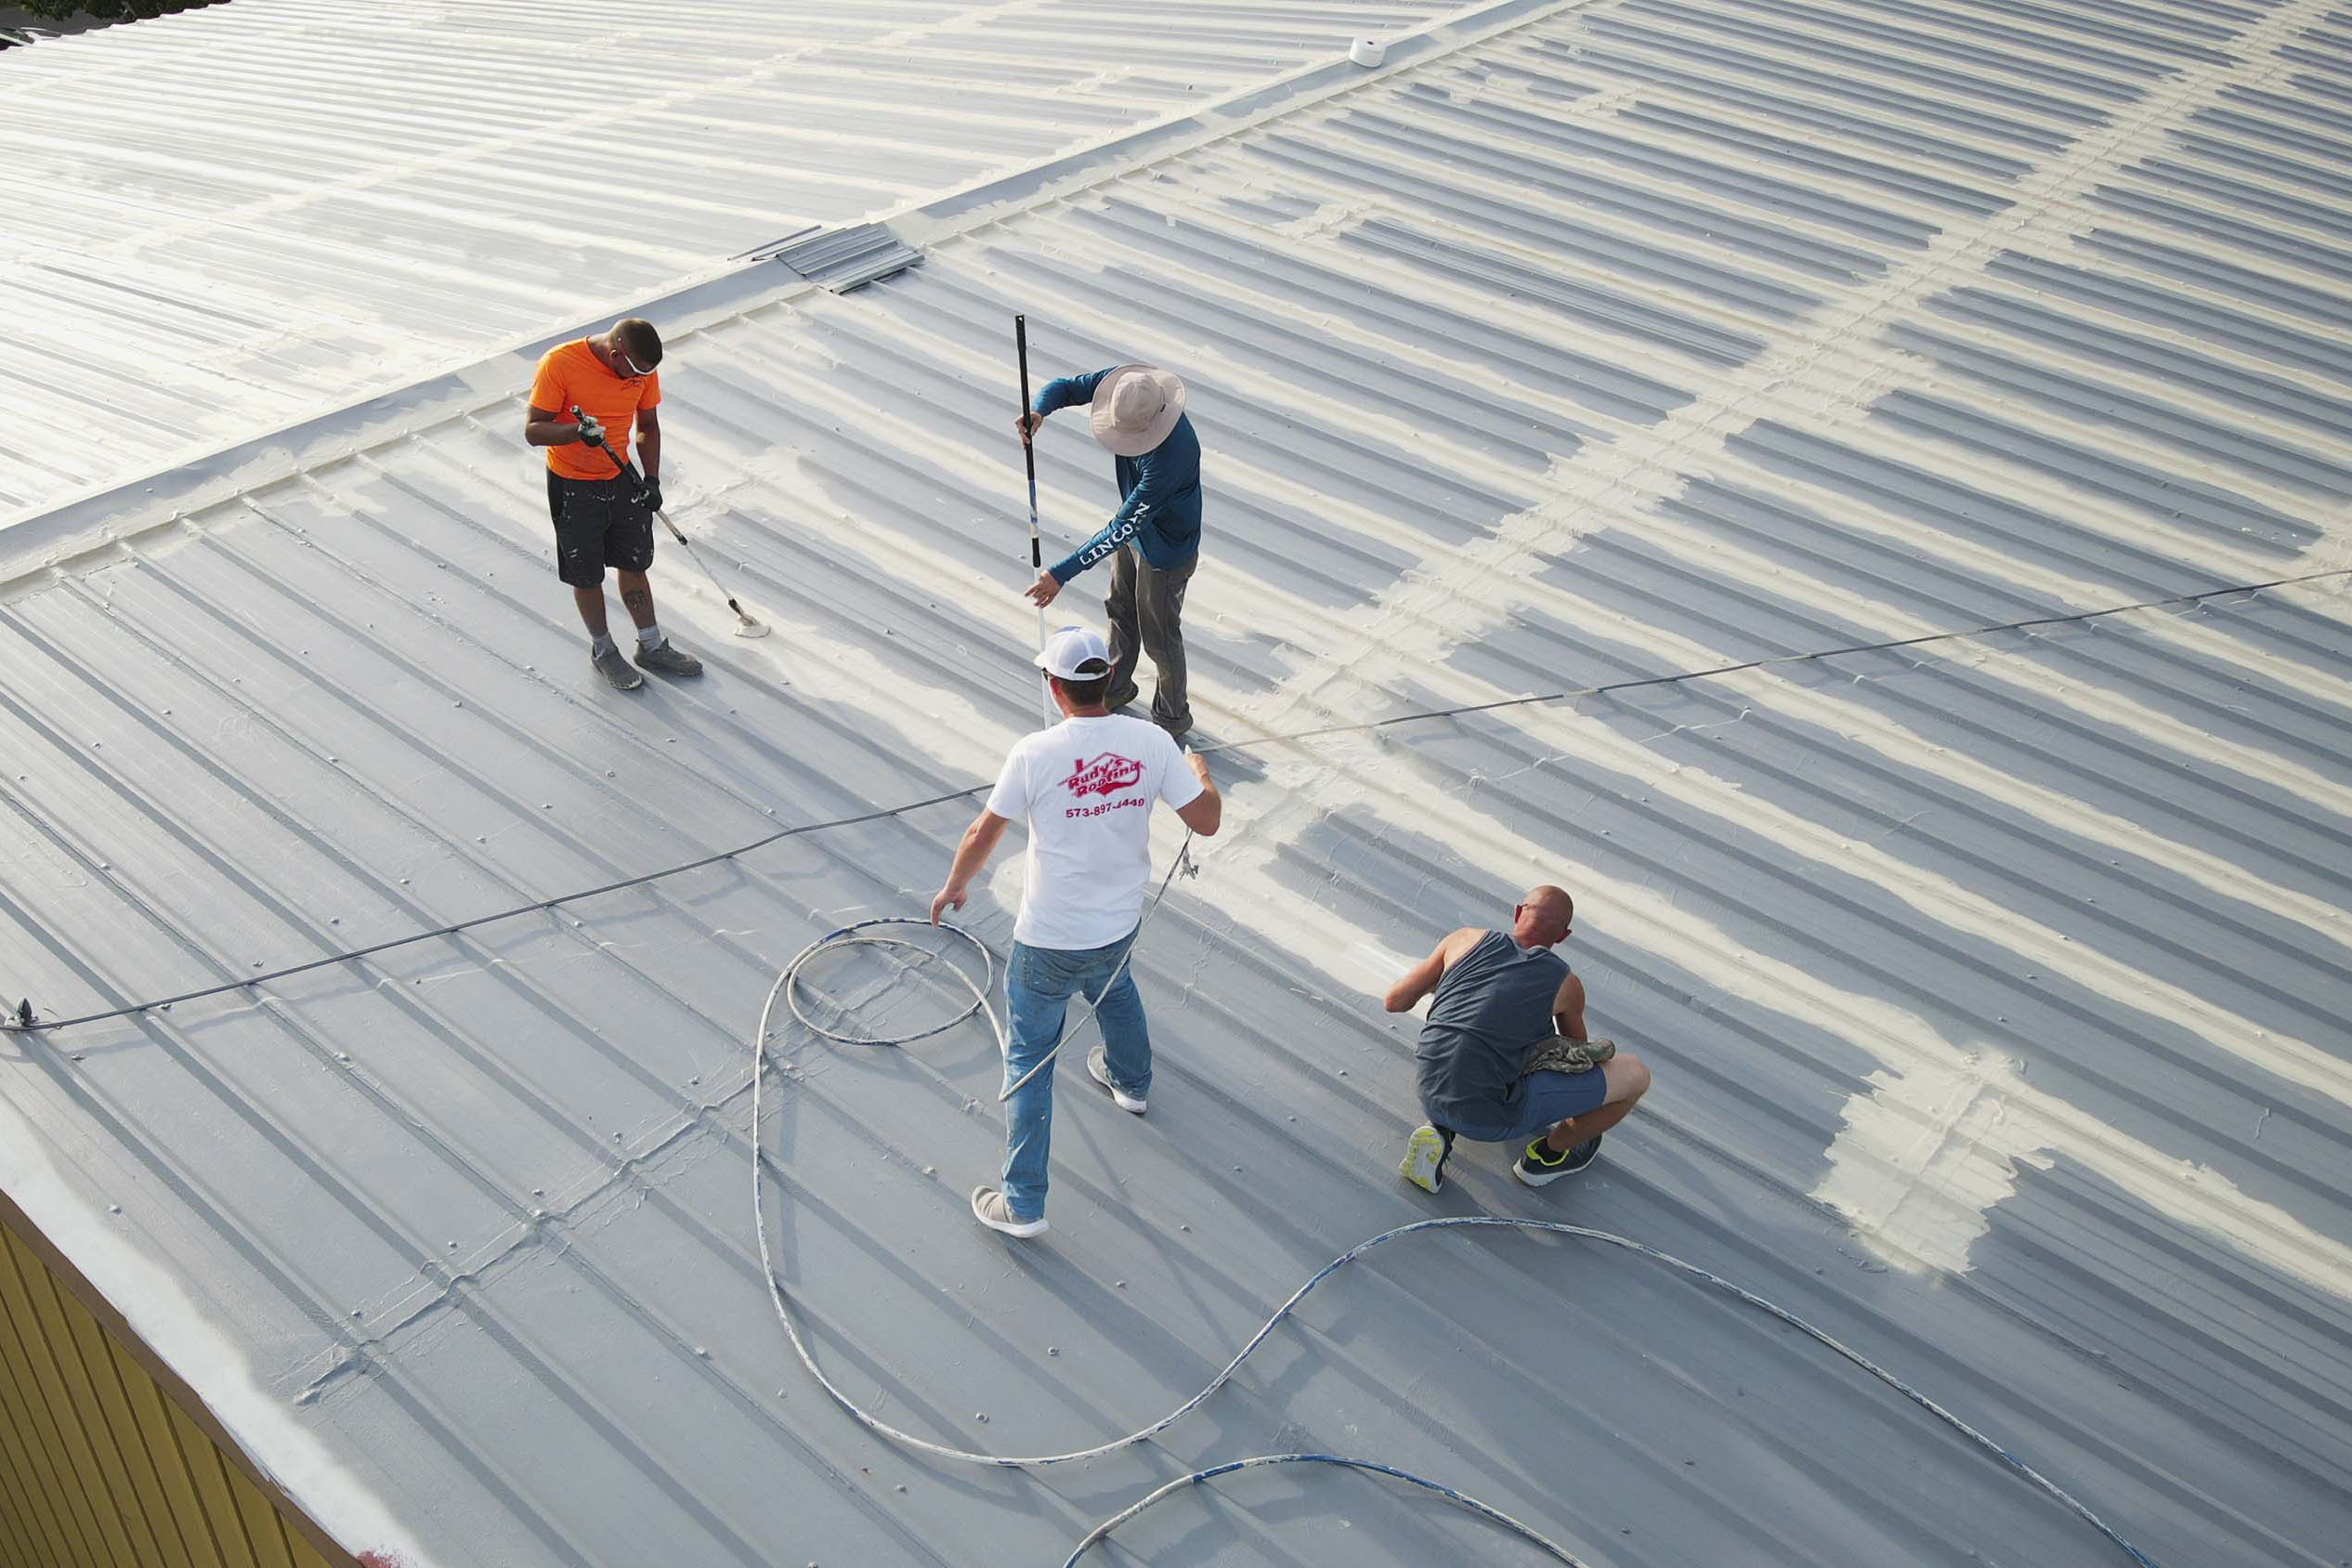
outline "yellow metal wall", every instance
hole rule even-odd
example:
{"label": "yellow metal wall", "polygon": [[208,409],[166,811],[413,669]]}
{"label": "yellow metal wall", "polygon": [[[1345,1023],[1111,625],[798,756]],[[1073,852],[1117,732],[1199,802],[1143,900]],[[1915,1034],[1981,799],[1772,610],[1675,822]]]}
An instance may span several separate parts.
{"label": "yellow metal wall", "polygon": [[322,1552],[159,1382],[88,1306],[52,1272],[28,1239],[0,1218],[0,1568],[352,1568],[352,1559]]}

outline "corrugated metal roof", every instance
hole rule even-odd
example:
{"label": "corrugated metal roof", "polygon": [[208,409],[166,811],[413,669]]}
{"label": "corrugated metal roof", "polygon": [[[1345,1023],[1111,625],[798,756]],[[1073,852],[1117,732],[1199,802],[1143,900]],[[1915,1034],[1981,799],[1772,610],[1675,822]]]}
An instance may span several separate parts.
{"label": "corrugated metal roof", "polygon": [[[1219,741],[2103,607],[2345,566],[2347,248],[2326,168],[2352,130],[2352,38],[2328,7],[1622,0],[1440,36],[1393,73],[1316,85],[1017,203],[949,203],[895,224],[925,264],[845,296],[750,271],[665,304],[673,502],[778,636],[734,643],[710,594],[665,564],[666,618],[712,662],[710,678],[621,702],[595,686],[545,560],[535,470],[513,437],[528,353],[20,530],[0,621],[8,833],[0,975],[52,1015],[226,979],[985,777],[1032,710],[1008,318],[1026,310],[1041,372],[1144,356],[1182,371],[1209,457],[1209,544],[1189,608],[1204,738]],[[998,1157],[994,1047],[977,1026],[895,1054],[783,1037],[773,1118],[781,1269],[825,1361],[902,1425],[1005,1451],[1078,1445],[1142,1425],[1198,1387],[1284,1295],[1348,1243],[1427,1211],[1549,1214],[1635,1235],[1788,1304],[2001,1440],[2172,1566],[2337,1561],[2352,1451],[2352,1044],[2345,1037],[2352,632],[2336,583],[1228,753],[1229,820],[1140,949],[1161,1072],[1143,1123],[1065,1084],[1051,1236],[1009,1249],[963,1210]],[[1093,1522],[1192,1465],[1289,1446],[1362,1453],[1464,1486],[1606,1564],[2103,1561],[2084,1524],[1772,1322],[1634,1259],[1529,1238],[1413,1240],[1337,1279],[1205,1409],[1143,1451],[1043,1475],[947,1472],[871,1439],[798,1374],[764,1302],[750,1229],[747,1037],[777,964],[835,924],[922,907],[965,813],[944,808],[792,840],[743,861],[138,1021],[10,1042],[8,1177],[98,1278],[186,1294],[124,1303],[159,1340],[203,1320],[222,1342],[196,1371],[346,1539],[452,1563],[1052,1562]],[[1597,1026],[1651,1060],[1659,1086],[1582,1183],[1531,1196],[1480,1150],[1432,1204],[1391,1175],[1411,1113],[1409,1028],[1373,1000],[1406,960],[1540,877],[1571,886]],[[1171,1502],[1124,1538],[1152,1562],[1536,1561],[1443,1508],[1339,1476],[1267,1476]],[[1052,530],[1075,538],[1110,502],[1100,454],[1057,425],[1039,449]],[[846,960],[819,983],[871,1029],[955,1006],[946,987]],[[1001,947],[1018,879],[1009,856],[977,929]]]}
{"label": "corrugated metal roof", "polygon": [[12,216],[0,239],[0,309],[11,317],[12,414],[0,444],[0,522],[545,332],[553,323],[666,291],[749,248],[807,227],[869,217],[1255,86],[1345,50],[1352,29],[1407,30],[1454,8],[1413,0],[1214,0],[1138,13],[1090,0],[868,0],[858,5],[739,0],[602,7],[458,0],[389,6],[354,0],[243,0],[0,56],[0,194]]}

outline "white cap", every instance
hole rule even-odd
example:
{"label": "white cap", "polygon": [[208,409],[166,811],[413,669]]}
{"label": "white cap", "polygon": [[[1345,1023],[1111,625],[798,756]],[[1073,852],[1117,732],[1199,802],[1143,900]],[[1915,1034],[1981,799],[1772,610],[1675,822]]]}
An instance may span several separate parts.
{"label": "white cap", "polygon": [[[1068,626],[1054,632],[1034,661],[1038,667],[1064,680],[1093,680],[1110,673],[1109,647],[1102,634],[1085,626]],[[1101,667],[1090,672],[1081,668],[1091,660]]]}

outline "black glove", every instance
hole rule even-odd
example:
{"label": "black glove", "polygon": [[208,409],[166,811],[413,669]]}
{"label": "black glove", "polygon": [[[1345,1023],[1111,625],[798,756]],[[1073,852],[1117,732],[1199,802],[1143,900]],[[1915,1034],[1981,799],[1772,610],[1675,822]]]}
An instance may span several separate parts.
{"label": "black glove", "polygon": [[604,446],[605,436],[602,426],[594,415],[580,411],[577,414],[580,440],[593,447]]}
{"label": "black glove", "polygon": [[660,513],[663,506],[663,496],[659,481],[649,477],[645,479],[639,496],[639,503],[649,512]]}

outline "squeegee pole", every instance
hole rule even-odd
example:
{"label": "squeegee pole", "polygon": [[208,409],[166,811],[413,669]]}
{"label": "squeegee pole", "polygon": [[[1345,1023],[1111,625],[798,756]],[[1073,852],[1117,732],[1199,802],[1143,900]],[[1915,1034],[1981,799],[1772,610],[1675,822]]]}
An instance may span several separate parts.
{"label": "squeegee pole", "polygon": [[[745,610],[699,555],[691,542],[660,508],[654,514],[706,576],[732,611],[738,616],[741,635],[761,636],[766,634],[766,627]],[[604,440],[590,443],[600,448],[616,465],[617,477],[623,477],[642,490],[644,484],[634,464]],[[581,408],[575,404],[571,411],[576,420],[582,417]]]}
{"label": "squeegee pole", "polygon": [[[1033,569],[1043,573],[1033,433],[1024,434],[1023,442],[1027,485],[1029,536]],[[1015,314],[1016,350],[1019,366],[1021,416],[1026,420],[1031,407],[1025,314]],[[1051,692],[1042,670],[1040,673],[1040,700],[1041,721],[1050,726],[1054,720]],[[1038,607],[1038,649],[1042,655],[1046,638],[1045,607]]]}

